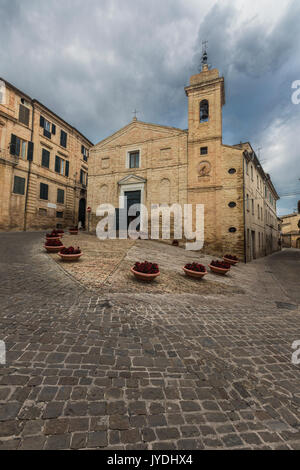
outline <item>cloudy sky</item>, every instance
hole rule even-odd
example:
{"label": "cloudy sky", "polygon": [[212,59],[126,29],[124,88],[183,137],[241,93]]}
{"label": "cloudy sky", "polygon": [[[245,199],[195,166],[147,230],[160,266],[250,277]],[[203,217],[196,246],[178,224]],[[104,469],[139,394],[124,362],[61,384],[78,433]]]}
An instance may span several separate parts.
{"label": "cloudy sky", "polygon": [[[279,194],[290,195],[300,192],[300,105],[291,104],[292,83],[300,78],[300,0],[217,0],[0,0],[0,75],[31,96],[35,97],[76,127],[95,143],[130,122],[134,108],[140,111],[138,119],[187,129],[187,103],[184,89],[190,75],[198,72],[202,40],[208,40],[209,62],[225,76],[227,104],[224,108],[224,143],[229,144],[250,141],[261,157],[264,167],[271,175]],[[290,213],[295,209],[299,195],[282,198],[279,204],[279,214]]]}

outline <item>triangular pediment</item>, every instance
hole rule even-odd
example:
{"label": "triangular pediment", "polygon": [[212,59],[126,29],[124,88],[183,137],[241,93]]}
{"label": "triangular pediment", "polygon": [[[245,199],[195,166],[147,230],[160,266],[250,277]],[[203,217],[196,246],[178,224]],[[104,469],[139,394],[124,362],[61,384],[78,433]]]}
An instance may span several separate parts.
{"label": "triangular pediment", "polygon": [[128,175],[120,180],[118,183],[119,185],[126,184],[137,184],[146,183],[146,179],[143,178],[139,176],[132,174],[130,175]]}
{"label": "triangular pediment", "polygon": [[105,139],[101,141],[93,147],[93,150],[97,150],[119,146],[129,145],[146,141],[158,139],[175,136],[186,133],[186,131],[172,127],[165,126],[154,124],[147,123],[140,121],[132,121],[131,123],[121,129]]}

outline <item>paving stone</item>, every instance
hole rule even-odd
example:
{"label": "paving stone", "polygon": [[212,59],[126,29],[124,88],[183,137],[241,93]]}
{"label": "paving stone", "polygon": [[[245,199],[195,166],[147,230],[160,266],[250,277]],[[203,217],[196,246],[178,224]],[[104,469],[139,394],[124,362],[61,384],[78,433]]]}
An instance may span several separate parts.
{"label": "paving stone", "polygon": [[52,402],[48,404],[47,405],[43,415],[43,419],[54,419],[60,417],[62,414],[64,403],[60,402]]}
{"label": "paving stone", "polygon": [[83,433],[74,433],[71,440],[71,444],[70,448],[76,450],[83,449],[86,447],[87,441],[87,434]]}
{"label": "paving stone", "polygon": [[22,440],[20,448],[20,450],[42,450],[44,447],[44,443],[45,445],[46,438],[42,436],[35,436],[33,437],[26,437]]}
{"label": "paving stone", "polygon": [[87,447],[92,448],[102,448],[107,446],[108,445],[107,436],[107,432],[103,431],[99,431],[95,432],[91,432],[88,434],[88,438]]}
{"label": "paving stone", "polygon": [[222,441],[223,441],[226,447],[234,447],[241,446],[243,443],[240,438],[237,434],[229,434],[227,435],[222,437]]}
{"label": "paving stone", "polygon": [[147,414],[146,406],[146,402],[142,401],[135,401],[137,402],[133,402],[129,403],[129,407],[128,407],[130,415],[131,414],[143,415]]}
{"label": "paving stone", "polygon": [[68,402],[66,405],[64,412],[65,416],[83,416],[87,415],[88,407],[88,403],[84,401],[80,401],[82,402]]}
{"label": "paving stone", "polygon": [[43,448],[46,450],[62,450],[70,448],[71,435],[69,434],[63,434],[61,435],[57,435],[49,436],[46,441],[45,447]]}
{"label": "paving stone", "polygon": [[164,395],[163,390],[159,389],[161,388],[153,387],[152,388],[148,387],[150,388],[145,388],[142,392],[142,398],[145,400],[162,400],[165,398]]}
{"label": "paving stone", "polygon": [[45,425],[44,434],[47,435],[62,435],[66,433],[67,433],[69,426],[69,420],[67,419],[61,418],[63,419],[54,419],[47,421],[46,421]]}
{"label": "paving stone", "polygon": [[148,423],[150,427],[166,426],[168,424],[164,415],[149,415],[148,418]]}
{"label": "paving stone", "polygon": [[21,406],[19,403],[7,403],[3,404],[0,404],[0,421],[4,421],[13,419],[17,416]]}
{"label": "paving stone", "polygon": [[127,430],[121,431],[121,442],[125,444],[132,444],[137,443],[141,441],[141,438],[139,430],[135,429],[130,429],[132,430]]}
{"label": "paving stone", "polygon": [[142,437],[143,441],[147,442],[151,442],[156,440],[157,439],[155,434],[153,430],[154,429],[148,428],[143,428],[142,431]]}
{"label": "paving stone", "polygon": [[256,433],[242,433],[241,435],[240,433],[240,438],[246,442],[248,444],[255,445],[259,445],[263,442],[261,440]]}
{"label": "paving stone", "polygon": [[110,429],[115,430],[124,430],[129,429],[129,421],[128,417],[124,416],[116,415],[112,415],[109,419],[109,425]]}
{"label": "paving stone", "polygon": [[158,427],[156,430],[156,433],[159,439],[162,440],[170,440],[179,438],[180,436],[178,429],[174,427],[172,428],[165,427],[167,428],[162,427]]}
{"label": "paving stone", "polygon": [[107,403],[107,414],[110,415],[122,415],[126,413],[126,407],[124,402],[122,401],[115,401],[117,402],[113,402]]}

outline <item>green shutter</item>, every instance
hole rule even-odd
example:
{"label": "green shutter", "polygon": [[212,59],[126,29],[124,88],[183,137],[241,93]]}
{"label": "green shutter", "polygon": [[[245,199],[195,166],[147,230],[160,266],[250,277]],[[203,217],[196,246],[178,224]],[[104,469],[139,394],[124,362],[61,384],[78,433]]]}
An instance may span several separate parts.
{"label": "green shutter", "polygon": [[33,160],[34,144],[34,143],[30,141],[28,142],[27,159],[28,161],[32,161]]}
{"label": "green shutter", "polygon": [[50,152],[45,149],[42,149],[42,166],[48,168],[49,168],[50,156]]}
{"label": "green shutter", "polygon": [[60,158],[57,156],[56,155],[55,162],[55,172],[60,173]]}
{"label": "green shutter", "polygon": [[69,177],[69,161],[66,161],[65,174],[66,177]]}
{"label": "green shutter", "polygon": [[43,183],[40,183],[40,199],[48,200],[48,185]]}
{"label": "green shutter", "polygon": [[15,135],[13,134],[11,134],[10,150],[10,154],[12,155],[16,155],[16,139],[17,139]]}
{"label": "green shutter", "polygon": [[17,176],[15,176],[14,179],[14,186],[13,191],[15,194],[24,195],[25,193],[25,179]]}

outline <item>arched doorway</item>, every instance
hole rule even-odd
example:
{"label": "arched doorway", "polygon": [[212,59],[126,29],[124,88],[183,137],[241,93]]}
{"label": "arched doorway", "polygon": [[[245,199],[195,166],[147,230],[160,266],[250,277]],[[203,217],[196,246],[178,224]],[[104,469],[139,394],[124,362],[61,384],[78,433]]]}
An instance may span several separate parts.
{"label": "arched doorway", "polygon": [[82,198],[79,202],[78,223],[79,222],[81,222],[83,228],[85,228],[86,214],[86,199]]}
{"label": "arched doorway", "polygon": [[296,241],[296,248],[299,249],[300,249],[300,239],[299,237]]}

